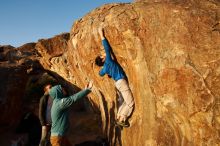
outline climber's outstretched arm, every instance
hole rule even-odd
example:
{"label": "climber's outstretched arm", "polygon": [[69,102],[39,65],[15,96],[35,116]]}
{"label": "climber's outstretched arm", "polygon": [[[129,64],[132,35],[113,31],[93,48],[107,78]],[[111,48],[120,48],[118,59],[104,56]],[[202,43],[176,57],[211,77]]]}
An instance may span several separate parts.
{"label": "climber's outstretched arm", "polygon": [[102,41],[103,40],[105,39],[103,27],[100,27],[98,31]]}
{"label": "climber's outstretched arm", "polygon": [[105,39],[104,31],[102,27],[100,27],[99,30],[99,34],[102,40],[102,43],[104,47],[106,55],[106,61],[112,61],[111,54],[111,48],[106,38]]}

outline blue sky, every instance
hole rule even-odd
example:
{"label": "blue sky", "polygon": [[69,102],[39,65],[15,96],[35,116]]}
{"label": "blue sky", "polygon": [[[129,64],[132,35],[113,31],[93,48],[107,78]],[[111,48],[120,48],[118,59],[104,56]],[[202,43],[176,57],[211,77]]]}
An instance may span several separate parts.
{"label": "blue sky", "polygon": [[30,42],[35,42],[39,39],[44,38],[49,38],[54,36],[63,32],[69,32],[74,21],[82,17],[90,11],[107,3],[118,3],[122,2],[123,3],[132,2],[132,0],[0,0],[0,45],[11,45],[17,47]]}

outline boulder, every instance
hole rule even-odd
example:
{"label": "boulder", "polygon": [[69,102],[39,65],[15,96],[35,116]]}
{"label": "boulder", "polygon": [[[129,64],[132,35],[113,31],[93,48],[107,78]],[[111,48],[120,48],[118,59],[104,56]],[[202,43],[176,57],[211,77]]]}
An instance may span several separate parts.
{"label": "boulder", "polygon": [[[170,0],[168,1],[149,1],[126,4],[108,4],[94,10],[89,13],[81,19],[76,21],[71,29],[69,41],[64,41],[64,47],[55,52],[62,52],[56,55],[52,52],[41,53],[42,56],[50,56],[41,60],[43,66],[47,69],[57,73],[70,82],[81,88],[90,80],[94,81],[94,88],[92,93],[89,98],[95,109],[101,112],[103,134],[109,139],[111,145],[137,146],[158,145],[220,145],[219,139],[220,117],[219,109],[220,93],[220,33],[219,29],[220,11],[220,3],[216,0],[208,1],[204,0],[198,1],[180,1]],[[97,31],[100,24],[104,24],[104,31],[115,55],[118,61],[125,71],[128,78],[131,89],[135,99],[135,110],[129,121],[131,125],[129,128],[119,129],[113,125],[118,104],[115,90],[114,81],[106,77],[100,77],[98,73],[100,69],[95,65],[94,60],[103,48]]]}
{"label": "boulder", "polygon": [[[1,125],[12,121],[18,117],[7,116],[13,113],[17,114],[24,102],[22,97],[31,97],[26,94],[28,90],[23,88],[24,86],[41,91],[37,86],[41,81],[37,79],[46,71],[57,79],[60,83],[65,84],[72,93],[84,88],[89,80],[94,80],[94,88],[83,105],[94,113],[82,118],[82,112],[70,117],[71,121],[75,125],[71,132],[71,141],[78,143],[100,136],[107,138],[110,145],[129,146],[160,146],[169,145],[173,146],[204,145],[220,145],[219,135],[220,125],[220,6],[219,0],[138,0],[133,3],[122,4],[108,4],[95,9],[74,23],[70,33],[64,33],[49,39],[43,39],[35,43],[30,43],[18,49],[10,46],[0,46],[0,69],[3,73],[1,77],[2,86],[0,108],[3,112],[0,117]],[[118,107],[118,96],[115,90],[114,81],[107,76],[99,77],[100,68],[95,65],[95,58],[103,49],[97,29],[103,24],[105,34],[119,63],[123,68],[128,78],[129,84],[135,99],[135,110],[129,119],[130,127],[122,129],[114,125],[115,117]],[[34,94],[33,100],[38,101],[37,94]],[[8,112],[12,107],[16,109]],[[33,104],[38,102],[27,102]],[[83,135],[82,131],[88,135]]]}

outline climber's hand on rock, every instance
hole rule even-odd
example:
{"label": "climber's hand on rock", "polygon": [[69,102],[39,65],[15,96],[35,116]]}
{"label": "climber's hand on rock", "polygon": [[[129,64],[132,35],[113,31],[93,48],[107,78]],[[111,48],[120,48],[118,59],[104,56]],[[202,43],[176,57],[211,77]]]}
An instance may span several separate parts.
{"label": "climber's hand on rock", "polygon": [[104,30],[102,26],[100,26],[98,30],[100,36],[103,41],[104,38]]}

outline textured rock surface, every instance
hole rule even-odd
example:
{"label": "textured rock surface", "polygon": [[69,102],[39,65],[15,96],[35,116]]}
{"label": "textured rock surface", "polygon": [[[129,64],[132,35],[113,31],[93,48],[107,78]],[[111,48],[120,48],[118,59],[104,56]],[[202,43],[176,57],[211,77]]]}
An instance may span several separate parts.
{"label": "textured rock surface", "polygon": [[[39,60],[41,65],[56,77],[60,78],[70,86],[73,84],[82,89],[90,78],[94,81],[95,87],[89,97],[89,101],[93,106],[91,107],[87,100],[86,103],[96,114],[85,119],[81,119],[81,115],[77,116],[82,120],[78,120],[73,116],[72,122],[75,123],[75,129],[71,140],[79,142],[87,139],[91,139],[92,135],[80,140],[74,134],[77,130],[77,127],[85,126],[93,134],[98,131],[94,125],[101,116],[102,126],[102,132],[109,140],[111,145],[136,146],[164,146],[168,145],[177,146],[200,145],[215,146],[220,145],[219,131],[220,129],[220,17],[220,2],[217,0],[184,0],[135,0],[140,2],[129,4],[111,4],[103,6],[94,10],[81,19],[75,22],[70,33],[56,36],[50,39],[42,40],[35,44],[27,44],[31,49],[8,50],[11,46],[4,47],[0,46],[0,58],[2,67],[0,69],[4,71],[6,67],[3,63],[7,63],[7,67],[14,63],[27,66],[26,72],[31,72],[33,69],[31,61],[35,59]],[[95,58],[103,48],[97,30],[101,23],[104,23],[106,36],[110,43],[118,61],[124,69],[128,77],[131,89],[134,95],[135,101],[135,110],[129,121],[132,127],[121,130],[113,126],[115,115],[117,108],[117,98],[114,86],[114,82],[106,76],[102,78],[98,75],[99,69],[94,63]],[[36,58],[26,59],[34,55],[34,53]],[[22,53],[28,50],[33,53]],[[8,74],[4,74],[3,77],[8,78]],[[9,92],[1,92],[6,95]],[[86,124],[80,126],[80,122]],[[30,54],[28,57],[23,54]]]}
{"label": "textured rock surface", "polygon": [[[220,34],[217,23],[220,19],[220,5],[218,1],[203,1],[167,1],[159,2],[149,1],[144,3],[122,4],[110,4],[96,9],[81,19],[75,22],[72,29],[70,38],[66,51],[60,56],[52,57],[49,61],[49,65],[45,65],[46,68],[55,72],[61,75],[70,82],[82,88],[88,79],[93,79],[95,84],[95,88],[90,98],[95,107],[101,111],[103,126],[103,132],[111,141],[111,145],[135,146],[140,145],[218,145],[220,144],[219,135],[219,115],[220,75],[219,71],[220,65]],[[123,130],[115,129],[112,124],[117,105],[114,84],[108,77],[101,78],[98,74],[99,69],[94,64],[94,60],[96,56],[102,48],[100,39],[97,33],[97,28],[103,22],[105,25],[105,32],[108,39],[119,62],[124,69],[128,77],[132,91],[134,95],[136,104],[135,111],[130,120],[131,127]],[[42,62],[48,62],[43,57]]]}
{"label": "textured rock surface", "polygon": [[[0,117],[0,122],[3,127],[7,127],[15,124],[21,113],[21,108],[23,103],[22,99],[24,95],[26,84],[28,80],[28,75],[31,71],[37,64],[34,60],[31,59],[37,51],[34,51],[35,44],[30,43],[23,46],[19,48],[15,48],[11,46],[0,46],[0,70],[1,74],[0,81],[1,82],[0,87],[0,102],[1,100],[0,106],[2,113]],[[27,47],[27,50],[23,49]],[[15,86],[18,85],[20,86]]]}
{"label": "textured rock surface", "polygon": [[[54,37],[50,39],[42,39],[35,43],[29,43],[17,48],[10,46],[0,46],[0,70],[1,74],[0,79],[1,82],[0,87],[0,108],[1,112],[0,119],[0,141],[1,145],[7,146],[12,145],[10,141],[16,137],[15,132],[16,127],[18,124],[21,117],[25,112],[30,111],[37,115],[38,115],[38,111],[39,99],[43,94],[43,87],[46,83],[57,84],[57,80],[62,84],[67,87],[68,92],[72,94],[80,89],[63,79],[60,75],[50,71],[46,72],[42,66],[47,67],[49,62],[54,60],[54,58],[60,56],[64,53],[67,48],[65,44],[69,39],[69,34],[65,33]],[[73,144],[79,143],[88,140],[92,140],[96,139],[96,137],[101,135],[101,130],[99,125],[101,125],[100,118],[99,114],[94,113],[91,106],[87,100],[82,100],[73,105],[71,119],[72,126],[70,130],[71,140]],[[40,58],[45,61],[41,61],[42,65],[39,62]],[[60,70],[65,69],[61,65]],[[60,71],[57,72],[64,76]],[[35,49],[37,47],[38,51]]]}

